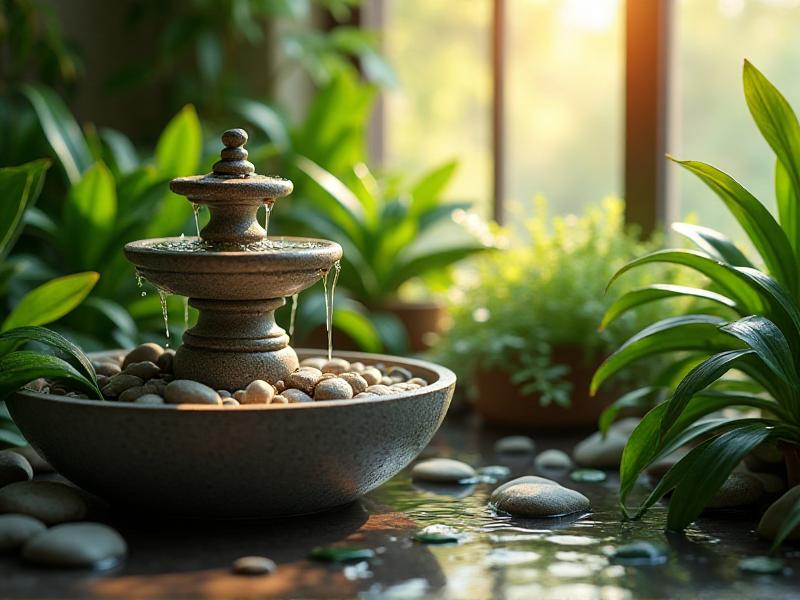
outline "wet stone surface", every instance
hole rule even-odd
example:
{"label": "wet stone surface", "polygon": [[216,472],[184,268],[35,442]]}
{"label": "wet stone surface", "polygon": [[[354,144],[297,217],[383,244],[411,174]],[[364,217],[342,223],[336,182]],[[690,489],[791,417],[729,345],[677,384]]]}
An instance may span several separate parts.
{"label": "wet stone surface", "polygon": [[[0,597],[31,598],[93,597],[98,598],[356,598],[421,598],[471,600],[476,598],[613,599],[731,598],[766,599],[796,597],[800,588],[800,546],[788,547],[780,553],[781,564],[751,559],[768,555],[769,542],[758,539],[754,510],[718,509],[700,519],[682,536],[664,534],[665,506],[659,505],[639,522],[623,522],[616,504],[617,475],[612,470],[602,483],[574,482],[568,473],[538,472],[533,464],[536,455],[498,457],[493,445],[502,435],[450,417],[424,456],[451,457],[465,462],[481,473],[481,467],[504,465],[512,472],[496,483],[481,481],[469,485],[411,482],[409,469],[361,500],[339,510],[299,518],[240,522],[160,520],[154,515],[135,515],[127,509],[108,510],[94,504],[89,519],[110,523],[126,540],[129,551],[126,561],[107,571],[46,570],[12,555],[0,555]],[[594,512],[553,519],[523,519],[495,514],[488,506],[489,496],[506,479],[538,474],[587,496]],[[237,558],[262,554],[281,566],[269,576],[246,577],[231,572]],[[538,448],[570,451],[579,438],[534,436]],[[344,561],[312,555],[315,548],[369,550]],[[647,490],[643,484],[633,494],[639,497]]]}

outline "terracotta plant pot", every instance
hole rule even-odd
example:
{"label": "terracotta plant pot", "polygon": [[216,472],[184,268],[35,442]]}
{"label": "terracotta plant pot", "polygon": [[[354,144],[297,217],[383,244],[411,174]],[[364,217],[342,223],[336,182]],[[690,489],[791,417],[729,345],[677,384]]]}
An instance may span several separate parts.
{"label": "terracotta plant pot", "polygon": [[612,390],[598,393],[594,398],[589,396],[590,379],[603,357],[589,363],[584,362],[583,349],[572,346],[554,347],[553,364],[567,364],[570,368],[569,377],[573,386],[570,407],[563,407],[552,403],[546,406],[542,406],[538,395],[524,396],[517,385],[511,382],[511,374],[498,368],[478,371],[474,381],[478,389],[478,397],[475,407],[483,419],[490,423],[513,429],[528,431],[551,431],[555,430],[578,431],[596,430],[599,415],[616,398]]}
{"label": "terracotta plant pot", "polygon": [[420,302],[413,302],[393,301],[381,305],[375,309],[391,313],[401,321],[407,333],[409,350],[413,352],[421,352],[430,348],[437,334],[441,333],[446,312],[442,304],[436,301]]}

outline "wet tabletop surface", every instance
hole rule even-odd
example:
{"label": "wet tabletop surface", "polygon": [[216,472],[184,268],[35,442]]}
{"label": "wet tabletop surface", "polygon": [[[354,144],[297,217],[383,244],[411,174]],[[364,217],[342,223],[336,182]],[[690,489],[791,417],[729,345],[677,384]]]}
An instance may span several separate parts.
{"label": "wet tabletop surface", "polygon": [[[755,537],[755,515],[742,510],[702,517],[682,536],[663,533],[664,507],[657,507],[641,522],[623,522],[616,507],[616,473],[603,483],[574,483],[566,473],[552,478],[585,494],[592,502],[594,512],[572,518],[534,521],[495,516],[485,505],[494,483],[449,487],[423,487],[410,482],[406,471],[357,503],[322,515],[281,520],[224,522],[161,520],[95,508],[95,518],[109,522],[121,532],[129,543],[130,555],[124,564],[102,572],[47,570],[27,566],[15,557],[0,557],[0,598],[354,598],[517,598],[524,599],[729,598],[768,599],[800,597],[800,546],[783,552],[790,569],[783,575],[749,575],[737,571],[740,558],[767,553],[768,545]],[[481,428],[473,419],[449,418],[424,455],[460,458],[476,467],[501,464],[511,467],[514,475],[533,474],[532,458],[496,457],[491,447],[501,433]],[[635,566],[616,564],[608,556],[615,546],[637,540],[651,540],[669,547],[669,559],[661,565]],[[371,560],[339,565],[308,561],[311,548],[336,544],[371,548],[378,554]],[[254,554],[268,556],[280,565],[276,574],[249,578],[230,574],[230,565],[237,557]],[[429,525],[451,526],[461,533],[460,544],[424,545],[412,540],[414,533]],[[554,447],[568,450],[578,437],[536,436],[538,450]]]}

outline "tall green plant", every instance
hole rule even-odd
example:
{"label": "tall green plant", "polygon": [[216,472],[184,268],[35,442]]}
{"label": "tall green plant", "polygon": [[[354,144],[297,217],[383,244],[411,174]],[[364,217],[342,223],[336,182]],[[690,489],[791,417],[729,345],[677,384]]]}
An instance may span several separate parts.
{"label": "tall green plant", "polygon": [[[673,389],[667,389],[668,399],[647,414],[632,435],[622,456],[620,494],[621,508],[628,514],[626,500],[638,477],[647,466],[687,444],[698,443],[682,460],[675,464],[633,514],[636,518],[671,491],[667,528],[685,529],[700,513],[740,461],[756,446],[767,441],[800,447],[800,229],[800,125],[785,97],[754,67],[745,60],[743,75],[745,98],[756,125],[776,155],[775,189],[778,202],[778,221],[761,202],[730,176],[706,163],[691,161],[674,161],[703,180],[722,201],[744,230],[764,265],[756,267],[727,237],[711,229],[678,224],[673,228],[696,244],[698,250],[661,250],[633,260],[613,277],[611,284],[627,271],[659,262],[684,266],[706,276],[708,287],[668,289],[655,286],[626,293],[610,308],[606,322],[651,301],[684,296],[703,298],[718,308],[712,312],[672,316],[646,327],[623,344],[596,372],[592,386],[594,391],[611,376],[635,362],[658,354],[680,352],[693,366]],[[733,419],[707,419],[707,415],[728,407],[758,408],[762,416]],[[790,514],[774,545],[778,546],[800,518],[800,502]]]}

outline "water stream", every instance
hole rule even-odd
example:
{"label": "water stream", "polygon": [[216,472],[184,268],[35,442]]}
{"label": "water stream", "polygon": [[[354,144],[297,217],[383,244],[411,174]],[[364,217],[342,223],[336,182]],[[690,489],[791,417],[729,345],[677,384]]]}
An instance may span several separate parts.
{"label": "water stream", "polygon": [[193,213],[194,220],[196,228],[196,233],[197,237],[200,237],[199,218],[199,213],[201,206],[199,203],[191,202]]}
{"label": "water stream", "polygon": [[265,231],[265,235],[268,235],[268,229],[271,212],[273,207],[273,203],[264,203],[264,223],[263,227]]}
{"label": "water stream", "polygon": [[169,329],[168,318],[169,318],[168,311],[167,299],[170,294],[164,290],[158,289],[158,291],[165,328],[165,335],[167,340],[165,346],[165,347],[169,348],[170,333]]}
{"label": "water stream", "polygon": [[328,278],[330,271],[326,272],[322,280],[325,300],[326,316],[326,328],[328,347],[327,357],[329,361],[332,359],[332,343],[333,307],[335,295],[335,289],[341,269],[340,261],[337,260],[334,264],[334,274],[332,284],[330,288],[330,298],[328,292]]}
{"label": "water stream", "polygon": [[291,340],[293,335],[295,327],[295,322],[298,303],[299,294],[295,293],[291,298],[292,302],[291,306],[290,319],[288,334]]}

